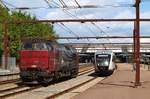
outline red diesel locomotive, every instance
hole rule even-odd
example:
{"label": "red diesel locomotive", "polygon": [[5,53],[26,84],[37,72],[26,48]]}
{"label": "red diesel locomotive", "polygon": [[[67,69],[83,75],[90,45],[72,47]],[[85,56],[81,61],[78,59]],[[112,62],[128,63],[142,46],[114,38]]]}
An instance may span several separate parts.
{"label": "red diesel locomotive", "polygon": [[78,57],[77,53],[75,49],[69,46],[65,45],[58,44],[57,42],[45,40],[34,39],[31,40],[27,40],[23,42],[23,44],[22,48],[19,53],[20,55],[20,76],[23,82],[25,83],[38,82],[43,84],[47,84],[54,79],[57,79],[63,77],[68,77],[68,76],[72,77],[76,77],[78,73],[79,66],[78,65]]}

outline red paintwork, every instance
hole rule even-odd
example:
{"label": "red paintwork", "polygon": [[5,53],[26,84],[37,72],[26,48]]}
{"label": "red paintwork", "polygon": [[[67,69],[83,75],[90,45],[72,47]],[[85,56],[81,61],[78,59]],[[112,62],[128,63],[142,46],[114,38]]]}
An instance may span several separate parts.
{"label": "red paintwork", "polygon": [[[29,50],[21,50],[20,53],[20,69],[23,70],[29,69],[32,68],[36,68],[47,71],[48,72],[54,71],[55,67],[54,60],[55,62],[54,58],[55,60],[54,56],[55,58],[55,53],[51,51],[45,50],[35,50],[37,51]],[[33,67],[33,65],[36,65],[36,67]]]}

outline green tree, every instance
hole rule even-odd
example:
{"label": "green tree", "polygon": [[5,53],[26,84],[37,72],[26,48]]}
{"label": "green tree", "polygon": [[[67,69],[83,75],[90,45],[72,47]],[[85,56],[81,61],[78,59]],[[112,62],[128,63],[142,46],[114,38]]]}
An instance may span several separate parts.
{"label": "green tree", "polygon": [[[56,36],[55,31],[54,32],[52,24],[46,23],[38,23],[34,24],[30,23],[20,23],[18,24],[9,24],[8,26],[9,28],[8,29],[9,39],[10,43],[9,41],[10,52],[10,56],[13,56],[18,58],[18,51],[21,47],[21,39],[24,38],[33,38],[37,37],[44,38],[51,38]],[[30,16],[32,15],[25,13],[20,12],[22,11],[16,12],[15,11],[11,13],[11,15],[9,14],[7,9],[3,8],[0,4],[0,10],[3,15],[4,16],[0,16],[0,21],[2,22],[6,21],[10,22],[22,20],[37,20],[35,16]],[[3,35],[3,24],[0,24],[0,37],[2,41]],[[3,49],[3,44],[4,43],[0,42],[0,49]]]}
{"label": "green tree", "polygon": [[4,20],[8,20],[10,17],[7,9],[3,8],[0,4],[0,52],[2,50],[3,46],[2,42],[3,34],[3,23],[2,23]]}

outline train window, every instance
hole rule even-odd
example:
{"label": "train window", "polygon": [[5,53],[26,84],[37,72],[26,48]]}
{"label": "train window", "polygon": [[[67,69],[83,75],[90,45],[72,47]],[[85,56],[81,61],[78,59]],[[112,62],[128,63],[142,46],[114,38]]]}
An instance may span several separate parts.
{"label": "train window", "polygon": [[112,61],[115,62],[116,60],[116,58],[114,54],[113,57]]}
{"label": "train window", "polygon": [[65,46],[66,51],[67,50],[69,50],[71,49],[67,46]]}
{"label": "train window", "polygon": [[33,46],[34,46],[34,50],[47,50],[46,44],[44,43],[34,43]]}
{"label": "train window", "polygon": [[46,43],[47,46],[49,50],[53,50],[53,45],[52,47],[51,43],[47,42],[49,43]]}
{"label": "train window", "polygon": [[102,66],[109,66],[109,64],[111,56],[106,54],[98,54],[100,55],[96,55],[96,63]]}
{"label": "train window", "polygon": [[33,49],[32,48],[32,43],[24,43],[22,49],[29,50]]}

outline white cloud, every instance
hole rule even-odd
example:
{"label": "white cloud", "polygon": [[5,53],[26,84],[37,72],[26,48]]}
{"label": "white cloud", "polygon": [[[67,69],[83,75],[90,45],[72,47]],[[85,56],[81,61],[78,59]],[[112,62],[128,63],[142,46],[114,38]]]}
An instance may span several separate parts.
{"label": "white cloud", "polygon": [[[48,5],[43,1],[45,0],[3,0],[17,7],[38,7],[41,6],[39,7],[43,6],[41,7],[46,6]],[[7,4],[6,3],[6,5],[7,5]],[[9,6],[9,5],[8,4],[8,6]]]}
{"label": "white cloud", "polygon": [[148,12],[144,12],[141,14],[141,18],[150,18],[150,11],[146,11]]}
{"label": "white cloud", "polygon": [[150,39],[148,38],[142,38],[141,37],[140,42],[150,42]]}

